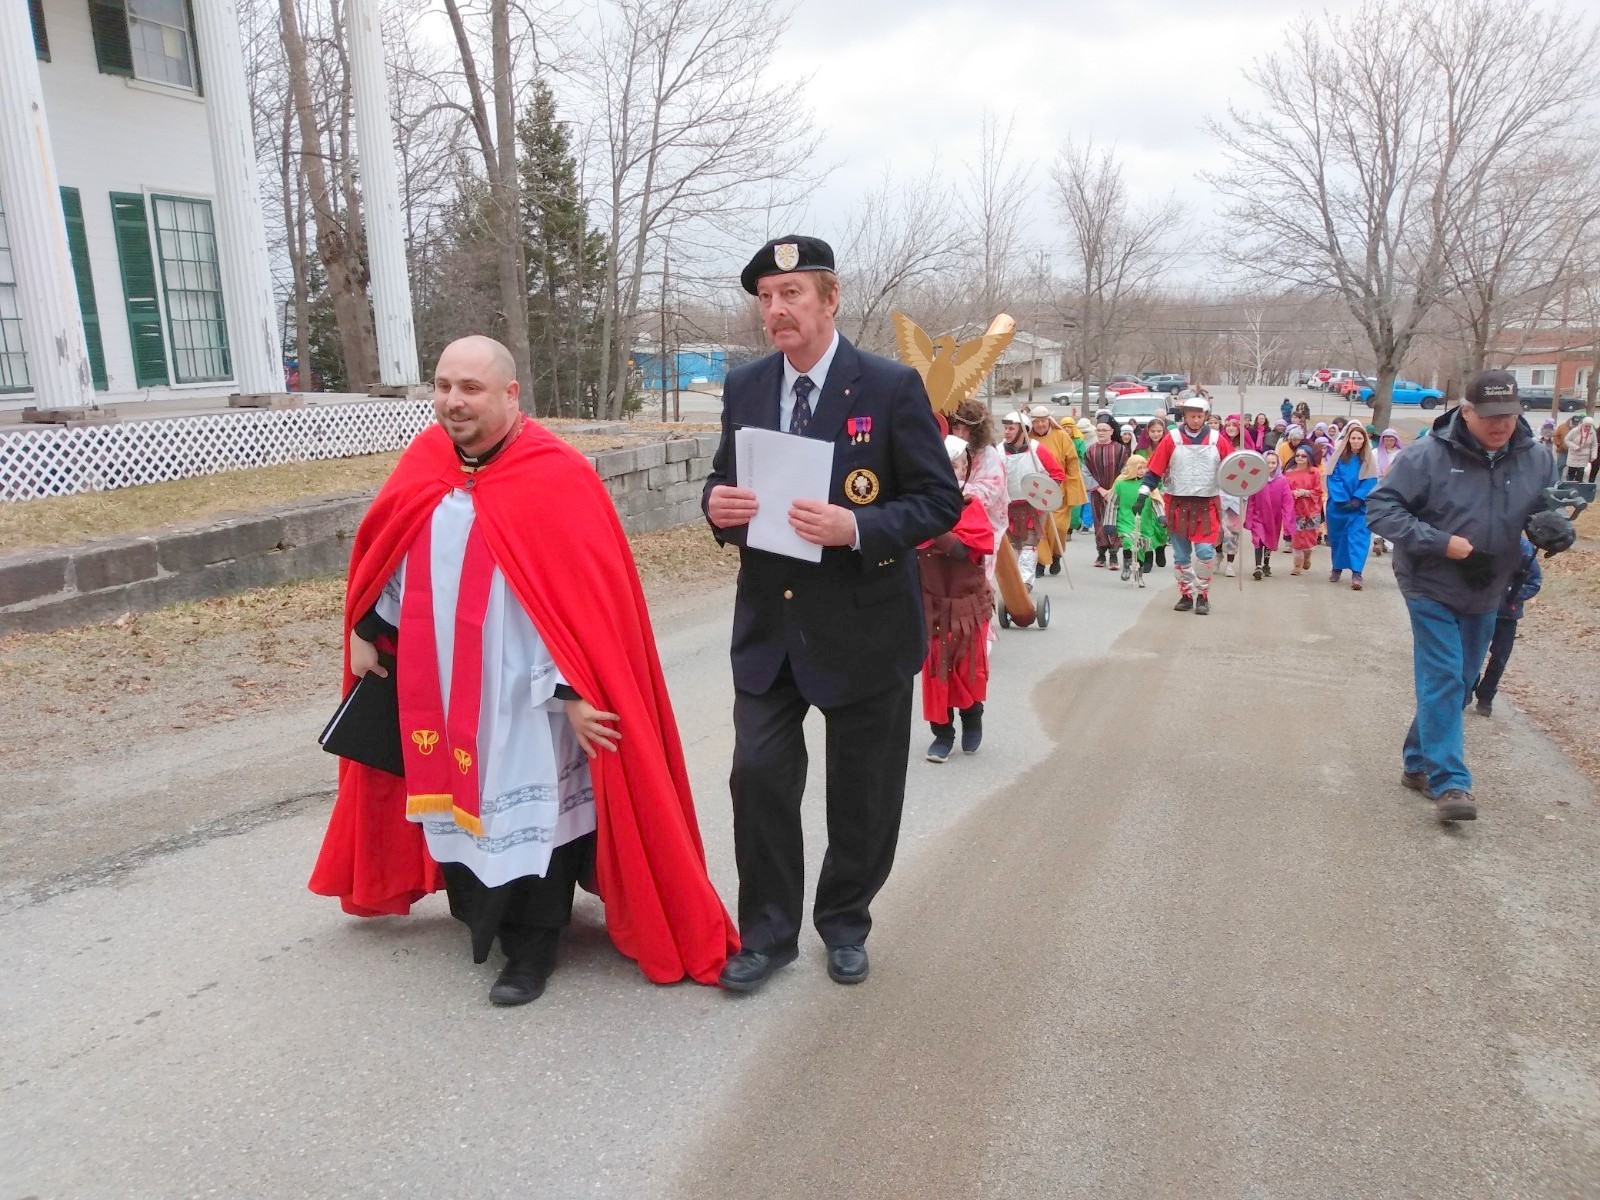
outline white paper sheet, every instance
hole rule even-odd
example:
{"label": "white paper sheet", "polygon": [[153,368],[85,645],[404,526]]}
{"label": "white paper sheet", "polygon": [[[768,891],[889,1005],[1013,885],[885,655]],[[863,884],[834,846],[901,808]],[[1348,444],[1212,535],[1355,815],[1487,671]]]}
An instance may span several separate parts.
{"label": "white paper sheet", "polygon": [[746,546],[814,562],[820,561],[822,548],[801,538],[789,523],[787,512],[796,499],[828,500],[832,476],[834,448],[832,442],[791,435],[768,429],[746,427],[735,430],[735,454],[738,486],[755,491],[759,510],[747,527]]}

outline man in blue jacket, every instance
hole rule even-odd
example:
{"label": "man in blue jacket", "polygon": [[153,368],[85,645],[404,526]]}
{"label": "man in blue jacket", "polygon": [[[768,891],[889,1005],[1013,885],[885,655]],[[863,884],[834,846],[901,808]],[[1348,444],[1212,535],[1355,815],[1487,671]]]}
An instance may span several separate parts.
{"label": "man in blue jacket", "polygon": [[1477,813],[1470,772],[1464,760],[1462,712],[1491,639],[1498,609],[1521,565],[1521,538],[1525,529],[1534,546],[1552,553],[1569,548],[1576,536],[1569,519],[1550,511],[1544,494],[1552,467],[1549,452],[1538,443],[1524,419],[1515,379],[1507,371],[1480,371],[1467,382],[1462,404],[1434,421],[1431,433],[1400,456],[1367,504],[1371,531],[1395,544],[1394,569],[1413,627],[1416,712],[1403,746],[1403,785],[1433,797],[1440,821],[1475,820]]}
{"label": "man in blue jacket", "polygon": [[[920,376],[909,367],[857,350],[834,329],[840,291],[831,248],[822,240],[795,235],[768,242],[744,269],[740,283],[759,300],[764,326],[778,352],[729,372],[725,385],[722,436],[704,492],[704,511],[718,541],[741,547],[732,641],[735,744],[731,777],[742,952],[729,961],[719,982],[728,990],[750,992],[796,958],[805,878],[800,810],[808,763],[803,724],[810,707],[822,709],[826,723],[826,793],[828,844],[817,883],[813,921],[828,950],[828,973],[837,982],[850,985],[866,978],[870,903],[888,877],[897,844],[909,750],[913,681],[927,651],[916,546],[953,528],[964,503]],[[830,442],[834,453],[829,500],[796,500],[786,517],[801,538],[823,548],[819,563],[748,548],[744,540],[758,497],[735,478],[734,430],[751,425]]]}

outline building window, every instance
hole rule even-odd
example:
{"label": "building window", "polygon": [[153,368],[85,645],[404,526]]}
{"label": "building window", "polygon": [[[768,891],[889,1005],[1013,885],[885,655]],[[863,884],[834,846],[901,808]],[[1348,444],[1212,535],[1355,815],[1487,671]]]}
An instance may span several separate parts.
{"label": "building window", "polygon": [[151,197],[176,383],[228,380],[232,377],[215,232],[210,202],[157,195]]}
{"label": "building window", "polygon": [[192,88],[195,83],[189,21],[184,0],[127,0],[128,27],[135,75],[139,79]]}
{"label": "building window", "polygon": [[31,387],[22,337],[22,323],[18,298],[18,293],[4,211],[0,207],[0,394],[30,391]]}
{"label": "building window", "polygon": [[1535,387],[1551,386],[1550,371],[1540,368],[1533,368],[1530,373],[1530,386]]}

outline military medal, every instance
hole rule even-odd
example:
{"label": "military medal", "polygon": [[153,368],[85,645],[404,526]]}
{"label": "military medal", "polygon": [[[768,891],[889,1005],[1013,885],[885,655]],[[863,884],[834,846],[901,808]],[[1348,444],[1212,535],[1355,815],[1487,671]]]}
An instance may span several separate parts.
{"label": "military medal", "polygon": [[877,499],[880,491],[880,484],[876,475],[871,471],[864,468],[859,468],[849,473],[844,482],[844,491],[847,499],[858,505],[870,504]]}

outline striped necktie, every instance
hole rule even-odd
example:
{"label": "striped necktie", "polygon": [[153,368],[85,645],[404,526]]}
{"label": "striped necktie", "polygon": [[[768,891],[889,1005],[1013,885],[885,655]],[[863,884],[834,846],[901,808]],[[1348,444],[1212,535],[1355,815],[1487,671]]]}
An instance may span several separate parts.
{"label": "striped necktie", "polygon": [[812,417],[812,410],[808,399],[816,386],[808,375],[801,374],[797,377],[793,386],[795,398],[791,416],[790,433],[804,437]]}

